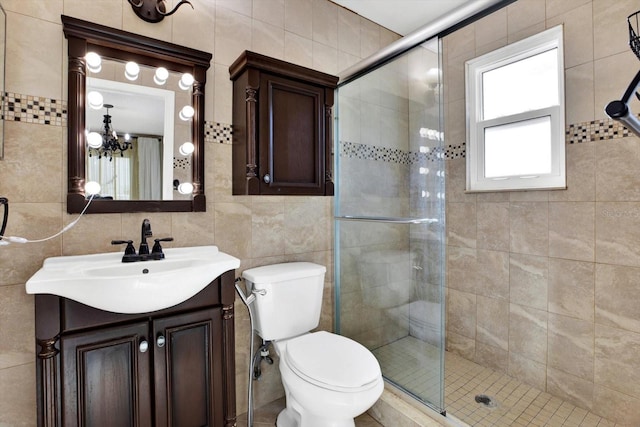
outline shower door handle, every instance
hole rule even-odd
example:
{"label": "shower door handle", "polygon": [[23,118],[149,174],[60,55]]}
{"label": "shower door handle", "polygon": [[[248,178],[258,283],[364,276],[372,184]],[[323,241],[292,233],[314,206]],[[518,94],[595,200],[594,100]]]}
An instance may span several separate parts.
{"label": "shower door handle", "polygon": [[435,218],[406,218],[384,217],[356,216],[348,215],[343,216],[336,216],[335,219],[342,220],[354,221],[377,222],[389,223],[404,224],[428,224],[437,223],[440,221]]}

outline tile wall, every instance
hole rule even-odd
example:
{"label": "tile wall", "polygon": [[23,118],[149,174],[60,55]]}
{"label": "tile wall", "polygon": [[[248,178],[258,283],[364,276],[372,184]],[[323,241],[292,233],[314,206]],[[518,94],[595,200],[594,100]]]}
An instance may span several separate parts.
{"label": "tile wall", "polygon": [[[150,218],[154,234],[175,237],[174,246],[206,245],[213,244],[242,260],[241,269],[276,262],[300,260],[317,262],[328,266],[322,328],[332,329],[332,284],[333,278],[332,197],[240,197],[231,195],[231,147],[223,131],[231,122],[232,87],[227,68],[243,50],[248,49],[325,72],[335,74],[395,40],[398,36],[325,0],[192,0],[195,10],[184,6],[174,15],[158,24],[148,24],[135,16],[127,0],[1,0],[7,14],[7,46],[6,91],[21,99],[48,99],[64,105],[66,98],[66,44],[60,19],[63,14],[210,52],[214,55],[207,79],[205,116],[211,135],[206,144],[206,179],[207,213],[121,214],[89,215],[63,236],[42,244],[4,246],[0,251],[0,425],[35,426],[35,387],[33,298],[24,292],[24,283],[39,268],[46,257],[119,250],[108,244],[112,239],[137,237],[142,218]],[[6,124],[4,160],[0,161],[0,195],[8,198],[11,204],[7,234],[36,238],[54,234],[75,217],[66,214],[66,126],[58,119],[43,123],[37,120],[11,121]],[[246,409],[246,367],[248,363],[248,316],[242,303],[236,305],[238,413]],[[256,384],[257,406],[283,396],[276,366],[265,368],[263,380]]]}
{"label": "tile wall", "polygon": [[447,144],[458,147],[465,139],[464,61],[556,25],[564,25],[566,82],[567,164],[567,190],[465,194],[465,158],[450,158],[447,162],[447,244],[448,258],[447,349],[481,364],[509,374],[604,417],[625,424],[640,426],[640,286],[640,180],[637,173],[640,162],[640,140],[607,118],[603,108],[609,101],[619,99],[640,67],[640,63],[628,47],[627,16],[640,9],[637,0],[521,0],[445,37],[444,50]]}

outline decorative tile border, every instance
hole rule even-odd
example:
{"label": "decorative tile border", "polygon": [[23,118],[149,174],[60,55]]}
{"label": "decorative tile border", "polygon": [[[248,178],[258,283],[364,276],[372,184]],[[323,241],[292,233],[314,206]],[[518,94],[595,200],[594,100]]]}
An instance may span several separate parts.
{"label": "decorative tile border", "polygon": [[232,126],[229,124],[224,124],[216,122],[205,121],[205,142],[211,143],[232,144]]}
{"label": "decorative tile border", "polygon": [[621,123],[612,119],[604,119],[602,120],[578,123],[567,126],[566,133],[566,142],[569,144],[598,141],[628,137],[634,135]]}
{"label": "decorative tile border", "polygon": [[66,101],[28,95],[17,94],[9,92],[5,92],[3,97],[4,119],[8,121],[16,121],[39,124],[59,126],[66,126],[67,122],[67,105]]}

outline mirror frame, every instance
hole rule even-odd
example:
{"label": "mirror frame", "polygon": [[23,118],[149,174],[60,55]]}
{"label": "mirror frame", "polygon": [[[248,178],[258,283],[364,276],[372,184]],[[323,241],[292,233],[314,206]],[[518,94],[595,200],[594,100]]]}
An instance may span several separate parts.
{"label": "mirror frame", "polygon": [[210,66],[212,54],[70,17],[62,15],[63,30],[68,42],[68,177],[67,213],[81,213],[87,202],[84,194],[86,145],[85,138],[85,115],[86,65],[84,57],[88,51],[93,51],[106,58],[122,61],[135,61],[139,64],[154,67],[163,66],[169,70],[181,73],[188,72],[192,74],[195,80],[192,93],[192,105],[195,111],[192,121],[192,141],[195,147],[192,157],[192,169],[194,190],[192,200],[93,200],[85,213],[167,212],[206,212],[206,200],[204,190],[204,97],[207,70]]}

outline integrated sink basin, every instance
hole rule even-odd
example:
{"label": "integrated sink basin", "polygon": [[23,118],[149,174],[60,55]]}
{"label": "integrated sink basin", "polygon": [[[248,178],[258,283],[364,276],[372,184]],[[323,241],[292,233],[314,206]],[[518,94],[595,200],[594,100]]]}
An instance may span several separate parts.
{"label": "integrated sink basin", "polygon": [[239,259],[219,251],[216,246],[200,246],[196,247],[174,248],[164,249],[165,259],[122,264],[122,252],[72,256],[53,257],[45,260],[41,269],[26,282],[26,292],[30,294],[51,294],[67,298],[92,307],[112,312],[129,314],[150,312],[167,308],[183,302],[195,295],[224,272],[238,268],[240,264]]}

